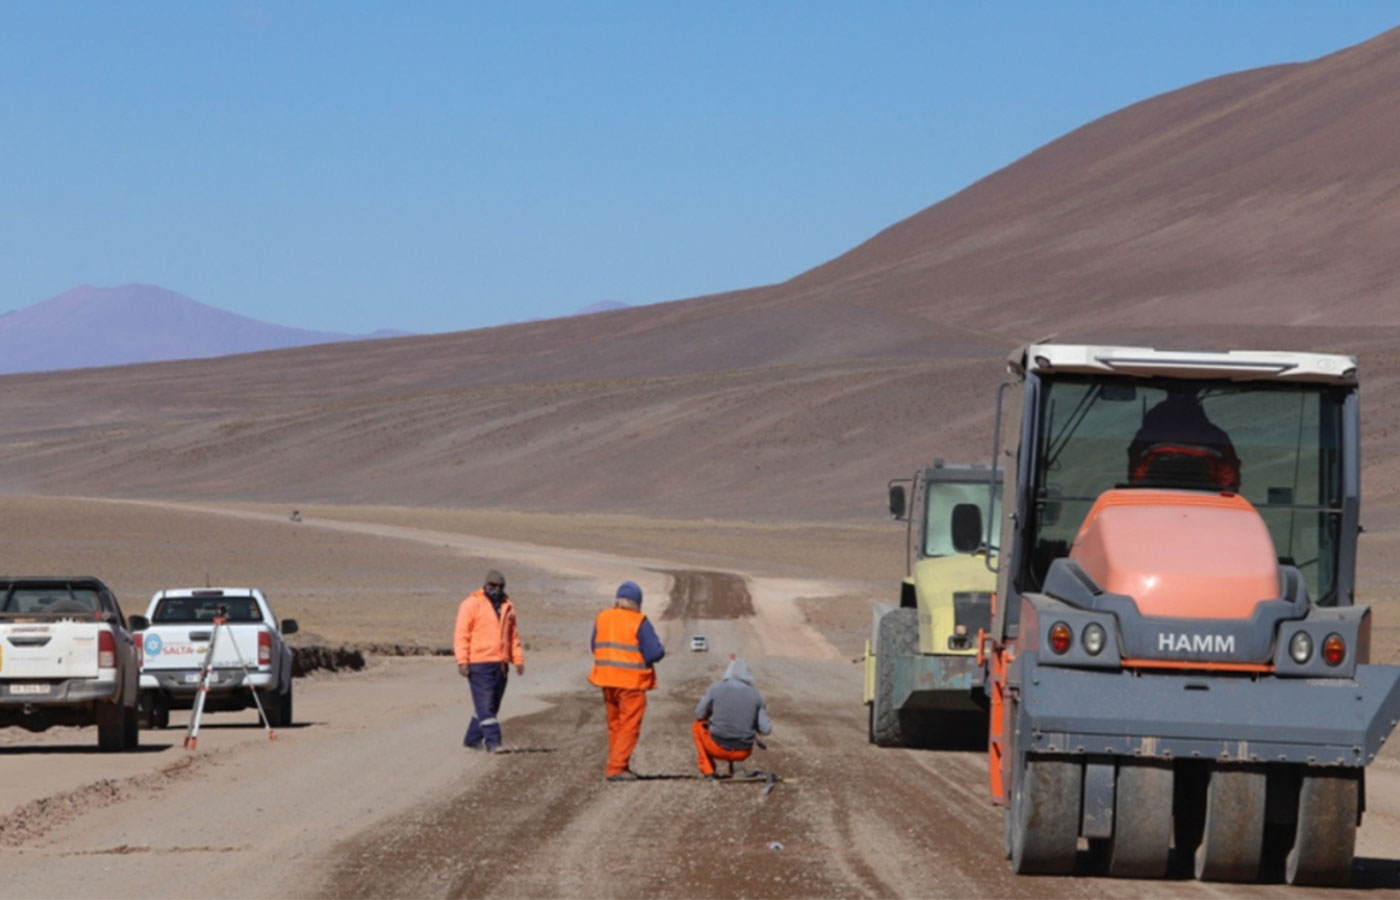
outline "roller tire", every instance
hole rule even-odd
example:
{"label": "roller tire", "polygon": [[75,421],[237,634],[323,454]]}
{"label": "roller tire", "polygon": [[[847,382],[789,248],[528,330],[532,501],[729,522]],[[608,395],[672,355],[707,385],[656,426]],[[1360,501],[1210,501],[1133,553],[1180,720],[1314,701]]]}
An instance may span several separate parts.
{"label": "roller tire", "polygon": [[1030,757],[1017,776],[1013,794],[1012,867],[1017,874],[1070,874],[1074,870],[1080,821],[1083,771],[1081,762],[1074,759],[1050,757],[1040,758]]}
{"label": "roller tire", "polygon": [[874,744],[884,747],[907,746],[912,736],[901,710],[894,707],[893,696],[894,660],[900,656],[912,656],[918,651],[918,628],[916,609],[900,608],[888,612],[880,620],[877,632],[875,695],[870,712],[869,735]]}
{"label": "roller tire", "polygon": [[1114,877],[1139,878],[1161,878],[1166,874],[1170,853],[1172,829],[1173,776],[1171,763],[1152,760],[1125,759],[1120,761],[1116,783],[1113,834],[1104,848],[1108,874]]}
{"label": "roller tire", "polygon": [[1297,826],[1292,847],[1285,863],[1285,880],[1291,885],[1325,886],[1343,886],[1350,883],[1360,799],[1361,771],[1354,769],[1326,769],[1304,774],[1299,795]]}
{"label": "roller tire", "polygon": [[1203,834],[1195,855],[1195,877],[1201,880],[1248,882],[1258,880],[1262,858],[1266,803],[1266,776],[1261,767],[1216,767],[1209,773]]}

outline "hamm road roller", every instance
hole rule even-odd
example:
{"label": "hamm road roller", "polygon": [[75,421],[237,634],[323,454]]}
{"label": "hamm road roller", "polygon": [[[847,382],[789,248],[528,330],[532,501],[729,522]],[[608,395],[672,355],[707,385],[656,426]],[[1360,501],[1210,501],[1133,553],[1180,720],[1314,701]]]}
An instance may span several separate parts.
{"label": "hamm road roller", "polygon": [[1162,877],[1171,870],[1209,880],[1283,879],[1292,884],[1345,884],[1351,876],[1356,831],[1365,807],[1365,771],[1400,718],[1400,668],[1370,664],[1370,608],[1354,604],[1360,465],[1356,359],[1350,356],[1281,352],[1197,352],[1041,343],[1022,348],[1009,363],[1015,379],[999,393],[994,461],[1007,423],[1005,471],[997,585],[990,630],[978,640],[989,704],[989,776],[993,801],[1004,808],[1005,851],[1017,873],[1069,873],[1079,865],[1117,877]]}

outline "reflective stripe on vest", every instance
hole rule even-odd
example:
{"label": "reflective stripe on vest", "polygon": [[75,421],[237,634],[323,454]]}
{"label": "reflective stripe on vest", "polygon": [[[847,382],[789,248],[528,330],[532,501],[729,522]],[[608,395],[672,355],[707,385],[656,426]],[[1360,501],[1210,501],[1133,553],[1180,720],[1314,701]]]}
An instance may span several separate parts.
{"label": "reflective stripe on vest", "polygon": [[655,687],[655,676],[652,667],[646,663],[642,655],[638,633],[644,618],[640,612],[621,608],[613,608],[600,613],[595,623],[594,662],[589,681],[598,686],[645,690]]}

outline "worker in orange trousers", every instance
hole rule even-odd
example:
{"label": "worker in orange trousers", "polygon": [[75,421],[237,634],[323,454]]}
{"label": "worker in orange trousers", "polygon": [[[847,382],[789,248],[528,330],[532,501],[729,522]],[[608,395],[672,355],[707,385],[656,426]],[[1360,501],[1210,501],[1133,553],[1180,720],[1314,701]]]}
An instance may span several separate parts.
{"label": "worker in orange trousers", "polygon": [[698,767],[705,778],[716,778],[715,760],[728,761],[729,775],[733,776],[733,763],[747,759],[756,744],[762,746],[758,736],[770,734],[772,727],[764,699],[754,686],[754,679],[743,659],[732,658],[721,680],[711,685],[697,705],[691,729],[697,752]]}
{"label": "worker in orange trousers", "polygon": [[646,692],[656,687],[654,664],[664,657],[665,651],[650,622],[640,611],[643,597],[641,589],[635,582],[626,581],[617,590],[613,606],[600,612],[596,619],[590,643],[594,657],[588,681],[602,689],[608,730],[608,758],[604,777],[609,781],[638,780],[630,765],[631,756],[639,740],[641,724],[646,708]]}

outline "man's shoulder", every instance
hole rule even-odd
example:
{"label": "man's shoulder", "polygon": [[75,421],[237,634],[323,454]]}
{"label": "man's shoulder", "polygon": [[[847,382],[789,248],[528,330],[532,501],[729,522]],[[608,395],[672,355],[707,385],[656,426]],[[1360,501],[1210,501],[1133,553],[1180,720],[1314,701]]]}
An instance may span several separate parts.
{"label": "man's shoulder", "polygon": [[464,611],[484,605],[489,606],[491,602],[479,588],[465,597],[459,605],[459,609]]}

